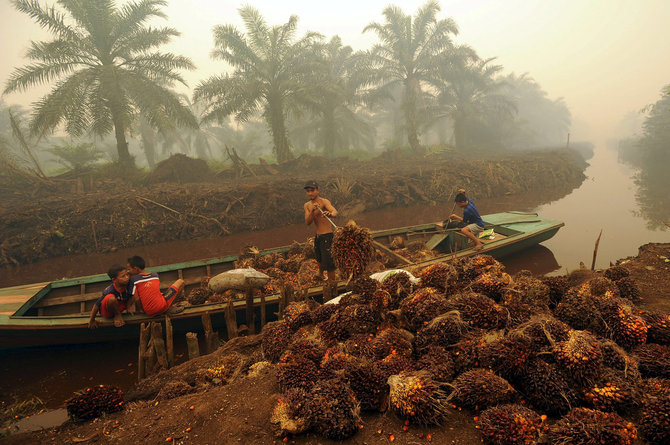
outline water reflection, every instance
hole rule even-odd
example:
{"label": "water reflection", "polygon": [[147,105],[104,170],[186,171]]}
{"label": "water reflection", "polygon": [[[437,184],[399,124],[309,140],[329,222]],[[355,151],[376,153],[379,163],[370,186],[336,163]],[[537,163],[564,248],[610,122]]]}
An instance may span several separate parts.
{"label": "water reflection", "polygon": [[543,275],[561,272],[561,267],[555,257],[554,253],[548,248],[541,244],[506,257],[501,260],[505,267],[506,272],[513,275],[521,270],[528,270],[536,275]]}

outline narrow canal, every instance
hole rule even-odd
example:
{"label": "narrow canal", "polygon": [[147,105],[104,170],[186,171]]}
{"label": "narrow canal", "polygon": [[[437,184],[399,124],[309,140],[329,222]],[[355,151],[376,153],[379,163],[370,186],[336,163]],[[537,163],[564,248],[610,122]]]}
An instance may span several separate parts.
{"label": "narrow canal", "polygon": [[[595,242],[602,228],[596,267],[601,268],[620,258],[635,255],[639,246],[649,242],[670,242],[670,230],[651,230],[637,203],[633,169],[618,162],[616,152],[601,146],[597,147],[586,171],[587,179],[581,186],[564,196],[555,198],[533,194],[492,199],[475,199],[482,214],[511,210],[534,212],[564,221],[565,225],[553,239],[503,261],[511,274],[525,268],[536,274],[558,274],[578,267],[581,261],[590,266]],[[57,407],[76,390],[95,384],[115,384],[125,388],[136,380],[136,341],[124,341],[119,343],[32,349],[0,353],[0,401],[8,403],[34,396],[40,397],[51,409]],[[301,224],[261,232],[243,233],[223,238],[175,242],[124,250],[106,254],[57,258],[30,265],[0,270],[0,281],[5,286],[29,282],[37,282],[104,272],[113,263],[122,262],[132,254],[143,255],[151,266],[234,254],[247,244],[253,244],[262,249],[288,244],[295,240],[304,241],[313,231]],[[443,220],[452,209],[453,203],[446,202],[439,205],[422,205],[399,209],[385,209],[356,216],[356,222],[373,230]],[[183,354],[184,345],[176,338],[178,350]]]}

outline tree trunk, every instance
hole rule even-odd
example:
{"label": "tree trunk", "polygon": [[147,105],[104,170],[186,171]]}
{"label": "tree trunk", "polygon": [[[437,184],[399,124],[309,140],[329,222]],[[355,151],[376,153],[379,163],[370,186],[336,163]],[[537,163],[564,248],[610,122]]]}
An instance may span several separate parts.
{"label": "tree trunk", "polygon": [[421,147],[418,135],[417,108],[418,96],[420,93],[420,87],[417,80],[413,78],[408,78],[405,83],[405,90],[404,109],[408,142],[413,152],[417,153],[421,152]]}
{"label": "tree trunk", "polygon": [[153,129],[146,123],[141,123],[140,126],[140,133],[142,144],[149,167],[152,169],[155,167],[156,161],[156,144],[155,135]]}
{"label": "tree trunk", "polygon": [[119,157],[119,164],[124,167],[128,167],[133,165],[133,162],[130,156],[128,148],[128,144],[125,137],[125,129],[123,124],[119,118],[114,116],[114,113],[112,113],[113,123],[114,123],[115,133],[117,144],[117,149]]}
{"label": "tree trunk", "polygon": [[270,127],[270,131],[273,139],[274,149],[278,163],[281,163],[292,159],[293,157],[290,149],[290,145],[285,124],[282,99],[277,98],[275,99],[269,99],[268,108],[266,112],[266,118]]}
{"label": "tree trunk", "polygon": [[323,123],[324,131],[323,135],[324,139],[324,146],[323,150],[324,156],[330,157],[334,156],[336,135],[335,126],[334,110],[329,109],[324,111]]}
{"label": "tree trunk", "polygon": [[460,114],[462,113],[457,113],[454,119],[454,133],[455,145],[456,149],[461,150],[465,147],[465,118]]}

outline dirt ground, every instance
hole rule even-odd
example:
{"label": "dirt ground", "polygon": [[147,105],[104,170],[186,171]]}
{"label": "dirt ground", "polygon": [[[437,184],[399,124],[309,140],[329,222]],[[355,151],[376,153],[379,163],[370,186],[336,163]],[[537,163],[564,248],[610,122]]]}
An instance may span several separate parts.
{"label": "dirt ground", "polygon": [[[280,391],[272,367],[264,368],[255,376],[240,377],[229,384],[211,386],[204,392],[190,394],[168,400],[157,400],[153,395],[163,387],[165,382],[177,375],[186,381],[196,378],[198,372],[236,353],[247,357],[260,348],[260,336],[235,338],[213,353],[185,363],[146,379],[140,384],[125,393],[128,400],[137,400],[128,403],[125,410],[93,421],[78,423],[68,422],[62,426],[39,432],[9,436],[0,441],[7,444],[62,443],[156,443],[231,444],[239,443],[272,444],[286,443],[273,434],[269,418]],[[412,445],[432,442],[442,444],[480,444],[480,435],[475,427],[474,412],[465,409],[453,411],[447,421],[440,427],[422,427],[411,425],[403,432],[403,422],[391,413],[363,413],[364,426],[353,438],[340,442],[334,442],[312,434],[307,434],[287,439],[290,444],[385,444],[390,443]],[[638,256],[618,260],[618,264],[628,269],[641,291],[642,301],[639,308],[670,311],[670,261],[670,244],[651,243],[640,247]]]}
{"label": "dirt ground", "polygon": [[171,241],[219,237],[233,233],[271,229],[301,222],[302,215],[292,209],[300,209],[305,199],[303,185],[306,179],[318,179],[323,195],[331,199],[342,215],[348,219],[367,210],[449,201],[456,188],[464,187],[475,196],[485,198],[519,194],[531,190],[553,197],[565,195],[583,182],[586,163],[576,151],[558,150],[483,156],[450,153],[416,157],[390,152],[369,161],[334,159],[305,155],[281,165],[256,164],[215,172],[203,161],[177,155],[162,162],[149,174],[142,172],[95,171],[26,183],[0,179],[0,227],[4,228],[0,246],[0,267],[27,264],[48,258],[80,254],[113,252],[121,248],[129,248]]}

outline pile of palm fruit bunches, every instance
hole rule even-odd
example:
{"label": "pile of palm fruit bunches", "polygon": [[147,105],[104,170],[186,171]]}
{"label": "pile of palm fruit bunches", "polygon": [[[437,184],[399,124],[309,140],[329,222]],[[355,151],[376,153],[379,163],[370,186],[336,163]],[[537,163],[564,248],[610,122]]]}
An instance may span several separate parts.
{"label": "pile of palm fruit bunches", "polygon": [[[279,293],[282,286],[290,286],[295,291],[323,284],[314,252],[314,238],[309,238],[305,244],[294,242],[285,253],[274,253],[262,255],[257,248],[250,246],[243,250],[235,263],[235,268],[251,268],[264,273],[272,278],[263,289],[256,290],[257,294],[271,295]],[[364,272],[379,271],[389,267],[391,259],[374,249],[372,235],[368,229],[351,223],[336,229],[332,246],[332,255],[340,276],[345,279],[358,276]],[[223,302],[229,299],[244,298],[244,292],[229,290],[223,293],[213,293],[208,286],[208,277],[203,277],[200,286],[190,291],[185,299],[192,305]],[[399,252],[416,259],[433,256],[422,242],[415,242]],[[374,263],[371,269],[370,262]]]}
{"label": "pile of palm fruit bunches", "polygon": [[[417,285],[406,272],[395,272],[380,282],[360,273],[349,282],[350,293],[343,295],[337,304],[320,305],[311,300],[290,303],[279,321],[267,324],[261,333],[264,359],[273,363],[281,394],[270,419],[279,437],[288,438],[308,431],[337,441],[351,437],[365,425],[360,414],[365,411],[393,413],[404,426],[443,425],[459,421],[457,411],[471,412],[485,444],[579,443],[588,444],[670,443],[670,316],[666,313],[642,311],[638,306],[640,292],[624,267],[614,266],[601,273],[573,273],[566,276],[536,278],[525,270],[511,277],[493,257],[482,255],[447,263],[437,263],[416,272]],[[356,270],[358,257],[349,256],[351,271]]]}

